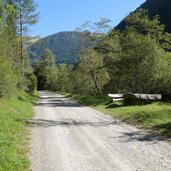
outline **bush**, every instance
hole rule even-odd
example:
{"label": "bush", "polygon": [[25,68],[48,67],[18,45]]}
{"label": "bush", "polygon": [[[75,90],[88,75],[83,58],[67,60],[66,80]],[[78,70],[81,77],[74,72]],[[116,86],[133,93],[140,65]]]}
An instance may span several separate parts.
{"label": "bush", "polygon": [[30,93],[33,93],[37,88],[37,77],[32,73],[28,73],[26,76],[27,86],[27,90],[26,91]]}
{"label": "bush", "polygon": [[1,56],[0,57],[0,98],[8,98],[13,94],[15,93],[13,92],[16,92],[18,80],[18,77],[16,73],[17,73],[15,69],[12,68],[10,61]]}

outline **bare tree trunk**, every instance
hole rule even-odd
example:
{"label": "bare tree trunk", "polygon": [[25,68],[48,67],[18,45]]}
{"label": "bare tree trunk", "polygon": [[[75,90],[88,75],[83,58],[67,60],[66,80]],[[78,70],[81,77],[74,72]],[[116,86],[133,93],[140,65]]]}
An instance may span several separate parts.
{"label": "bare tree trunk", "polygon": [[[20,24],[19,28],[20,26],[19,30],[20,28],[20,55],[21,61],[20,64],[21,62],[20,67],[20,72],[23,76],[24,74],[24,63],[23,48],[23,30],[22,15],[22,11],[20,8],[20,21],[19,26]],[[21,4],[20,5],[21,7]]]}
{"label": "bare tree trunk", "polygon": [[97,81],[94,75],[91,73],[91,76],[93,80],[94,84],[97,94],[98,95],[100,95],[100,91],[98,86]]}

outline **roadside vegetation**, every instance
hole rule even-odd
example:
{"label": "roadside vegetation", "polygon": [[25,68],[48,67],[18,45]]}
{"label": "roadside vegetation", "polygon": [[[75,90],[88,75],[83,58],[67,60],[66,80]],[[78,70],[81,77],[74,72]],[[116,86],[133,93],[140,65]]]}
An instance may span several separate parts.
{"label": "roadside vegetation", "polygon": [[[27,47],[30,45],[30,37],[27,36],[28,29],[37,22],[36,6],[33,0],[0,0],[0,9],[1,13],[0,18],[0,170],[25,170],[28,166],[28,162],[26,154],[28,146],[28,133],[25,121],[33,115],[32,109],[34,100],[37,100],[33,95],[37,88],[40,90],[49,90],[79,94],[75,98],[81,102],[88,105],[95,106],[99,109],[130,123],[136,124],[150,128],[166,135],[170,136],[171,111],[170,111],[171,91],[171,34],[166,32],[165,26],[161,24],[159,16],[149,18],[148,11],[140,9],[125,19],[127,27],[123,30],[110,29],[109,20],[102,18],[99,22],[94,24],[88,28],[84,24],[80,34],[83,40],[89,40],[94,42],[94,46],[90,45],[85,41],[85,47],[79,55],[80,59],[78,63],[74,66],[63,64],[57,64],[52,53],[49,49],[45,49],[43,54],[36,58],[41,59],[32,65],[29,59]],[[125,106],[121,103],[111,103],[106,96],[109,93],[139,93],[152,94],[157,93],[162,94],[164,102],[159,102],[141,106]],[[93,27],[94,30],[88,29]]]}
{"label": "roadside vegetation", "polygon": [[133,93],[156,94],[162,94],[164,101],[171,101],[171,55],[170,51],[171,43],[171,35],[165,31],[165,26],[161,24],[159,17],[149,18],[148,11],[141,9],[126,18],[127,27],[124,31],[114,29],[106,33],[105,32],[107,26],[108,28],[108,20],[103,20],[94,26],[102,27],[101,31],[92,33],[87,31],[87,28],[85,28],[86,31],[82,33],[82,36],[88,38],[97,42],[94,47],[88,46],[80,52],[80,60],[77,65],[73,66],[62,64],[55,64],[54,56],[49,49],[46,49],[40,61],[35,65],[34,72],[38,79],[38,89],[45,89],[68,92],[76,94],[88,96],[90,95],[94,96],[98,95],[102,95],[110,93],[116,94]]}
{"label": "roadside vegetation", "polygon": [[33,105],[37,98],[34,94],[36,87],[36,78],[33,72],[33,70],[30,64],[26,47],[29,45],[30,39],[27,35],[28,28],[32,25],[36,23],[37,13],[35,12],[36,6],[33,0],[0,0],[0,66],[0,171],[23,171],[28,169],[29,162],[27,154],[28,150],[28,140],[29,132],[25,121],[33,116]]}
{"label": "roadside vegetation", "polygon": [[106,96],[84,96],[76,95],[69,93],[62,93],[66,96],[72,99],[77,101],[82,104],[93,107],[94,108],[104,113],[104,114],[108,114],[127,123],[134,125],[140,128],[144,128],[156,135],[165,136],[162,138],[170,139],[171,137],[171,104],[166,102],[154,102],[150,104],[133,106],[126,106],[121,102],[112,102],[111,98]]}
{"label": "roadside vegetation", "polygon": [[33,106],[36,101],[39,97],[36,95],[28,95],[27,93],[23,92],[19,92],[16,96],[9,99],[1,99],[0,102],[0,170],[3,171],[8,171],[12,170],[19,171],[23,171],[28,169],[29,163],[27,154],[29,149],[28,150],[28,146],[29,130],[28,132],[26,121],[32,117],[33,117]]}

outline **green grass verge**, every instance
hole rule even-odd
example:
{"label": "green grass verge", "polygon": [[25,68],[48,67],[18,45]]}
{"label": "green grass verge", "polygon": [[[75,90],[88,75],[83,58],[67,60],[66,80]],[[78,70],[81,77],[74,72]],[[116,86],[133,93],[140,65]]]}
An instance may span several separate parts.
{"label": "green grass verge", "polygon": [[28,144],[29,132],[26,126],[26,122],[25,121],[33,116],[33,105],[39,97],[36,95],[29,95],[23,92],[20,92],[18,96],[7,100],[1,99],[0,102],[0,171],[23,171],[28,169],[29,163],[27,156],[28,148]]}
{"label": "green grass verge", "polygon": [[82,97],[77,95],[69,94],[64,94],[67,96],[78,101],[79,102],[83,104],[88,105],[97,109],[103,112],[103,113],[112,115],[114,117],[131,124],[139,127],[148,129],[148,130],[157,135],[163,136],[166,138],[171,138],[171,104],[169,103],[159,102],[155,102],[150,104],[138,106],[124,106],[123,103],[119,102],[112,102],[110,98],[102,96],[98,96],[94,97],[95,96]]}

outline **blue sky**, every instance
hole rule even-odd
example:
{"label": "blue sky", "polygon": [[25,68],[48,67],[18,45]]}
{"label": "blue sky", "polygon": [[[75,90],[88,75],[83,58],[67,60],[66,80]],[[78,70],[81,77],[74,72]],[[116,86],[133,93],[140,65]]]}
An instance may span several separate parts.
{"label": "blue sky", "polygon": [[35,1],[38,5],[38,9],[36,10],[40,13],[39,17],[39,21],[35,26],[31,27],[30,35],[43,37],[62,31],[71,31],[76,29],[74,28],[81,26],[85,21],[89,21],[96,22],[102,17],[103,18],[107,18],[112,20],[112,26],[114,26],[118,24],[122,19],[132,11],[134,11],[138,6],[144,2],[146,1],[144,0],[35,0]]}

